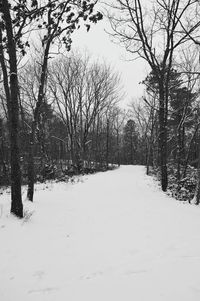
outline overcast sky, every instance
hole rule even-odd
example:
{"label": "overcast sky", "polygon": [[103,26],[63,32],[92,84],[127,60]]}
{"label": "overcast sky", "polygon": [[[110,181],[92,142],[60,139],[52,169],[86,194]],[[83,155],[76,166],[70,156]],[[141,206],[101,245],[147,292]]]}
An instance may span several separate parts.
{"label": "overcast sky", "polygon": [[89,50],[89,53],[93,56],[102,60],[104,60],[109,64],[114,67],[115,70],[121,72],[122,84],[127,95],[124,101],[125,104],[129,103],[132,99],[137,98],[142,96],[144,87],[139,83],[144,79],[147,73],[148,68],[142,59],[131,61],[127,60],[129,56],[124,49],[124,48],[118,45],[114,44],[109,36],[104,30],[109,30],[109,24],[104,17],[104,21],[100,21],[95,25],[93,25],[88,33],[85,28],[80,29],[72,35],[73,43],[72,49],[78,49],[84,52],[85,49]]}

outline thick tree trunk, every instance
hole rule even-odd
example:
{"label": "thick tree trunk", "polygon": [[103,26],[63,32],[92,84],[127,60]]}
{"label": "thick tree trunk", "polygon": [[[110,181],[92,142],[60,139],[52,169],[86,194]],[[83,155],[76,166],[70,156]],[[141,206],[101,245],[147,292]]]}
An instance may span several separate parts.
{"label": "thick tree trunk", "polygon": [[10,133],[11,141],[11,213],[12,213],[21,218],[23,217],[23,207],[21,193],[21,181],[20,160],[19,152],[18,139],[18,124],[16,116],[12,116],[17,113],[16,112],[16,106],[11,105],[14,107],[10,109],[12,113],[11,122],[11,129]]}
{"label": "thick tree trunk", "polygon": [[[8,43],[7,46],[9,58],[10,76],[10,92],[9,90],[7,74],[6,75],[6,79],[4,76],[4,85],[6,92],[8,108],[9,116],[10,142],[11,162],[11,212],[18,217],[23,218],[23,207],[21,193],[21,182],[20,159],[20,155],[18,141],[19,115],[19,109],[18,98],[19,92],[18,87],[17,66],[16,47],[13,35],[12,23],[10,13],[9,4],[7,0],[3,0],[2,3],[2,10],[4,17]],[[3,53],[1,50],[1,55]],[[3,57],[0,59],[3,60]]]}
{"label": "thick tree trunk", "polygon": [[168,183],[167,164],[167,114],[165,106],[164,92],[161,89],[160,94],[159,114],[159,140],[158,144],[159,148],[159,163],[161,175],[161,186],[163,191],[166,191],[167,189]]}
{"label": "thick tree trunk", "polygon": [[1,141],[0,150],[0,162],[2,166],[3,174],[3,183],[7,185],[9,183],[8,178],[7,166],[6,161],[5,154],[6,152],[4,142],[3,127],[3,123],[1,117],[0,120],[0,143]]}

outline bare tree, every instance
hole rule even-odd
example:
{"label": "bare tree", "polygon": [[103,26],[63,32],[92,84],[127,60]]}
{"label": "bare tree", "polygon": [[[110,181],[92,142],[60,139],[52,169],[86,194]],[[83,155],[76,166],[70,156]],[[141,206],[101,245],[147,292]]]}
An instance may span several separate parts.
{"label": "bare tree", "polygon": [[4,87],[7,103],[10,128],[11,160],[11,212],[19,217],[23,217],[23,208],[21,194],[21,180],[20,161],[18,139],[19,117],[19,104],[18,99],[19,95],[18,82],[18,69],[17,62],[20,56],[26,55],[26,46],[29,46],[29,39],[31,31],[36,29],[41,32],[43,49],[43,61],[41,69],[40,84],[38,92],[37,103],[34,112],[34,121],[32,125],[32,135],[30,135],[30,153],[28,199],[33,200],[33,194],[34,172],[33,156],[34,134],[38,119],[41,104],[44,97],[44,88],[46,79],[47,65],[49,57],[49,53],[52,43],[58,40],[67,46],[68,51],[71,44],[71,35],[74,30],[78,28],[80,19],[84,20],[88,30],[90,27],[90,23],[95,23],[102,18],[102,13],[93,13],[94,6],[97,1],[70,1],[72,0],[54,1],[47,0],[41,1],[34,0],[26,1],[18,1],[0,0],[0,7],[1,18],[0,23],[0,61],[3,74]]}
{"label": "bare tree", "polygon": [[88,30],[91,22],[95,23],[102,18],[102,14],[98,12],[93,14],[93,8],[97,1],[80,1],[76,0],[72,1],[68,0],[62,1],[54,1],[46,0],[39,9],[39,13],[37,13],[39,21],[38,28],[42,29],[40,35],[41,35],[42,51],[43,57],[41,63],[41,70],[36,104],[34,110],[34,116],[31,128],[29,148],[28,180],[28,185],[27,196],[28,200],[33,201],[34,187],[34,155],[35,133],[40,116],[40,109],[44,100],[46,79],[47,77],[47,70],[50,52],[56,42],[59,48],[65,45],[66,49],[69,50],[72,42],[71,37],[72,33],[80,26],[79,23],[82,19],[86,24]]}
{"label": "bare tree", "polygon": [[142,100],[137,101],[133,101],[130,106],[129,115],[136,122],[141,141],[145,143],[145,155],[146,171],[149,175],[150,166],[156,167],[157,157],[157,139],[158,141],[157,133],[158,107],[156,104],[157,102],[156,95],[151,95],[147,94]]}
{"label": "bare tree", "polygon": [[118,88],[119,78],[117,74],[113,73],[110,67],[108,66],[90,62],[89,57],[82,58],[78,55],[72,55],[69,57],[62,57],[52,65],[51,69],[50,83],[49,87],[55,100],[58,114],[66,126],[66,131],[70,141],[69,146],[71,155],[71,159],[74,165],[78,165],[78,162],[82,162],[87,159],[86,151],[90,143],[89,135],[98,115],[107,107],[118,100]]}
{"label": "bare tree", "polygon": [[[2,17],[0,28],[0,60],[3,76],[4,89],[6,94],[7,106],[9,121],[10,140],[11,160],[11,212],[18,217],[23,218],[23,207],[21,193],[21,182],[20,161],[20,157],[18,139],[19,108],[18,97],[19,93],[18,86],[18,80],[16,46],[14,35],[9,1],[5,0],[6,1],[1,1],[0,6]],[[5,37],[2,32],[5,32],[7,42],[8,60],[8,67],[5,59],[5,50],[3,45],[3,41]]]}
{"label": "bare tree", "polygon": [[128,52],[133,55],[138,56],[146,60],[154,73],[158,84],[159,96],[159,151],[160,157],[159,162],[161,173],[161,184],[164,191],[167,189],[168,182],[167,169],[167,125],[169,93],[169,77],[172,66],[174,54],[177,49],[189,40],[188,36],[182,28],[182,23],[187,28],[187,32],[194,37],[198,30],[200,21],[193,19],[192,12],[196,10],[198,5],[197,1],[191,0],[178,1],[176,0],[168,1],[164,0],[151,2],[146,4],[146,1],[138,0],[118,0],[110,6],[116,11],[116,14],[109,13],[109,17],[113,32],[113,36],[118,39],[119,43],[124,45]]}

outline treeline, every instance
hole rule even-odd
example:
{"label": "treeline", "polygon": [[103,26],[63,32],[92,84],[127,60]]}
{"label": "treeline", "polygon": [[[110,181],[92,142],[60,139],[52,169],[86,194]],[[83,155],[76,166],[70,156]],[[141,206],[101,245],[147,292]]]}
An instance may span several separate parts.
{"label": "treeline", "polygon": [[[15,1],[4,0],[0,2],[0,63],[2,80],[1,84],[0,103],[0,185],[10,184],[11,188],[11,213],[19,217],[23,217],[23,208],[21,188],[21,184],[27,184],[27,199],[33,202],[35,181],[56,177],[62,179],[67,176],[84,172],[91,172],[108,169],[110,164],[133,163],[133,157],[136,151],[133,145],[133,137],[129,130],[129,125],[125,130],[126,114],[116,105],[122,96],[119,77],[108,65],[90,61],[90,57],[71,54],[67,54],[71,48],[73,32],[84,26],[89,30],[90,26],[102,19],[103,15],[96,8],[97,1],[90,0],[84,1],[75,0],[71,1],[66,0],[44,1],[31,0]],[[127,160],[127,155],[131,157]]]}
{"label": "treeline", "polygon": [[[163,192],[169,187],[175,185],[176,194],[191,186],[194,204],[198,204],[200,200],[199,114],[199,52],[200,8],[198,0],[181,0],[144,2],[139,0],[132,1],[116,0],[116,4],[110,5],[108,14],[114,37],[129,53],[134,58],[139,57],[147,62],[151,72],[144,81],[146,88],[146,94],[139,105],[133,105],[129,112],[123,112],[117,104],[122,97],[119,76],[106,64],[91,61],[89,57],[76,54],[65,54],[70,50],[74,31],[78,30],[80,26],[85,26],[88,31],[90,26],[101,20],[103,16],[96,8],[97,1],[61,0],[50,1],[24,0],[11,1],[3,0],[0,4],[0,55],[1,77],[0,140],[0,175],[2,184],[11,183],[11,212],[19,217],[23,217],[23,208],[21,190],[22,183],[27,183],[27,198],[33,202],[34,181],[56,176],[61,177],[68,173],[91,172],[95,169],[107,169],[110,164],[147,164],[147,172],[153,169],[157,171]],[[193,176],[192,167],[198,167],[198,175],[195,179],[196,191],[189,181]],[[30,55],[35,48],[36,55]]]}
{"label": "treeline", "polygon": [[[199,161],[200,133],[199,129],[200,123],[199,90],[198,86],[199,80],[199,75],[193,74],[187,81],[184,73],[173,68],[170,74],[169,83],[170,87],[169,92],[169,98],[167,122],[167,146],[166,159],[167,165],[168,187],[171,191],[172,195],[180,200],[187,201],[191,201],[195,193],[195,188],[198,182],[197,170],[199,166]],[[138,101],[131,104],[130,115],[134,119],[137,130],[140,134],[140,141],[143,141],[143,151],[145,154],[145,163],[148,174],[155,174],[161,181],[159,138],[159,97],[156,79],[152,71],[143,82],[146,88],[146,92],[143,98]]]}
{"label": "treeline", "polygon": [[[102,19],[102,15],[99,11],[95,10],[96,1],[81,1],[77,0],[71,1],[57,0],[53,1],[47,0],[42,1],[32,0],[15,1],[3,0],[0,4],[0,62],[3,79],[3,92],[2,96],[5,100],[7,117],[8,122],[10,151],[10,166],[11,202],[11,213],[19,217],[23,217],[23,207],[21,189],[22,178],[21,177],[21,170],[20,127],[24,126],[24,134],[25,132],[26,115],[22,117],[22,123],[20,120],[20,111],[24,115],[24,108],[20,108],[23,100],[21,94],[19,73],[22,67],[29,59],[28,49],[32,50],[35,47],[39,49],[38,56],[41,57],[38,77],[37,79],[39,83],[35,95],[35,104],[32,103],[32,116],[31,123],[29,123],[28,142],[27,174],[28,180],[28,191],[27,196],[29,200],[33,200],[35,174],[34,169],[34,159],[37,134],[41,118],[41,114],[44,107],[47,83],[48,67],[50,58],[65,48],[65,51],[70,51],[72,40],[71,36],[81,25],[86,26],[88,31],[91,25]],[[7,134],[4,129],[3,141]],[[1,126],[5,126],[1,121]],[[5,164],[3,164],[5,172]],[[32,90],[27,93],[32,93]]]}
{"label": "treeline", "polygon": [[[114,165],[138,163],[139,156],[136,142],[138,138],[134,120],[128,120],[127,113],[118,107],[118,102],[124,97],[121,91],[120,76],[112,70],[110,66],[93,61],[87,56],[82,56],[77,53],[72,53],[66,56],[62,55],[51,62],[48,69],[43,102],[40,108],[40,113],[35,134],[33,155],[34,167],[34,181],[39,180],[41,181],[56,177],[62,179],[66,175],[70,175],[109,169],[109,163]],[[28,184],[28,178],[30,154],[30,140],[32,132],[31,128],[34,121],[34,111],[37,101],[37,92],[39,87],[40,59],[36,57],[20,70],[19,75],[20,104],[19,109],[19,136],[20,158],[23,184]],[[5,96],[2,89],[0,114],[1,142],[0,148],[1,154],[0,164],[1,172],[1,185],[10,184],[10,151],[8,117]]]}

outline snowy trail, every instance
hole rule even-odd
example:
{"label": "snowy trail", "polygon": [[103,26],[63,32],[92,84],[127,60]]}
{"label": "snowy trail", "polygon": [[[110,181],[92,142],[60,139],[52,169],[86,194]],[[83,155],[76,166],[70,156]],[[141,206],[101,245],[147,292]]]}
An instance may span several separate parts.
{"label": "snowy trail", "polygon": [[48,301],[123,301],[200,301],[200,211],[198,207],[180,203],[163,194],[150,177],[145,176],[144,168],[137,166],[123,166],[114,171],[83,177],[83,181],[73,185],[62,183],[50,185],[49,190],[37,190],[33,207],[35,211],[26,223],[7,216],[6,212],[8,195],[3,195],[0,199],[0,205],[3,213],[0,219],[0,301]]}

